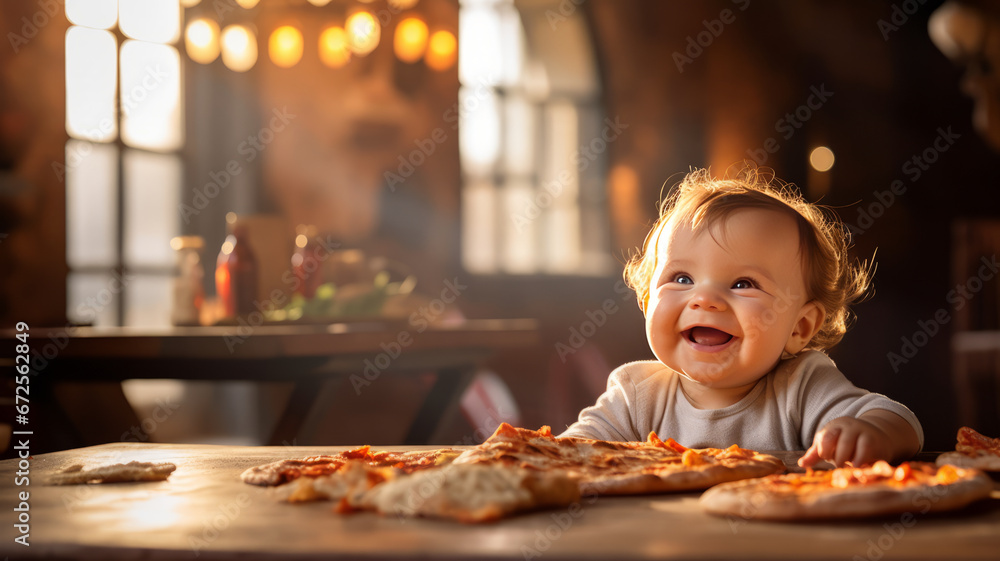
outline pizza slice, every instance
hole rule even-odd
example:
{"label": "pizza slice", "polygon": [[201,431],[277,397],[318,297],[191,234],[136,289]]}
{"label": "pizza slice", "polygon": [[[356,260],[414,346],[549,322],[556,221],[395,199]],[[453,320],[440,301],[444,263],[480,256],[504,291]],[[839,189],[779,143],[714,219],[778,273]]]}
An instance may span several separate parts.
{"label": "pizza slice", "polygon": [[956,451],[940,454],[935,462],[939,465],[944,465],[948,464],[961,467],[974,468],[994,472],[1000,472],[1000,438],[991,438],[983,435],[969,427],[964,426],[959,429],[957,436]]}
{"label": "pizza slice", "polygon": [[176,465],[172,463],[153,463],[133,461],[126,464],[121,463],[85,469],[82,464],[72,465],[52,475],[45,482],[50,485],[66,485],[100,483],[111,483],[166,480],[171,473],[176,470]]}
{"label": "pizza slice", "polygon": [[342,470],[349,462],[360,461],[374,468],[392,467],[406,473],[447,465],[459,455],[459,451],[447,448],[443,449],[398,452],[386,451],[372,451],[369,445],[331,455],[312,456],[300,459],[286,459],[259,466],[249,468],[241,474],[242,481],[249,484],[264,486],[278,486],[303,477],[312,478],[334,474]]}
{"label": "pizza slice", "polygon": [[514,427],[504,422],[484,443],[463,453],[453,462],[457,465],[470,464],[498,464],[542,471],[562,471],[579,482],[581,493],[618,495],[706,489],[718,483],[767,475],[784,471],[785,467],[781,459],[733,445],[725,449],[712,448],[698,449],[687,448],[670,439],[663,441],[653,431],[645,442],[615,442],[572,437],[555,437],[547,425],[537,431]]}
{"label": "pizza slice", "polygon": [[699,502],[703,510],[715,515],[764,520],[785,520],[855,518],[910,512],[944,511],[957,509],[991,495],[992,481],[980,471],[947,465],[939,467],[927,462],[905,462],[895,467],[882,460],[869,467],[861,468],[850,467],[773,476],[756,479],[726,483],[711,488],[702,495]]}
{"label": "pizza slice", "polygon": [[419,516],[451,519],[465,523],[489,522],[521,512],[567,506],[580,501],[580,489],[576,480],[561,471],[541,471],[511,466],[492,464],[454,464],[438,470],[427,470],[397,478],[374,487],[360,496],[358,501],[352,505],[362,509],[374,510],[384,515]]}

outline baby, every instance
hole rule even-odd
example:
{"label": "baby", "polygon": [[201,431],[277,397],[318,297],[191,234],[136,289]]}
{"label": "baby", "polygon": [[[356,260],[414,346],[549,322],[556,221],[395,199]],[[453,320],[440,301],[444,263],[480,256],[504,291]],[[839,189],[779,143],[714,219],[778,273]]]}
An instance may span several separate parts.
{"label": "baby", "polygon": [[647,237],[642,252],[626,264],[625,277],[644,313],[647,339],[657,360],[627,363],[611,372],[606,392],[561,435],[613,440],[644,440],[651,430],[691,447],[724,447],[734,444],[758,450],[808,450],[798,463],[805,468],[821,461],[859,466],[879,460],[900,461],[918,452],[924,440],[921,425],[910,409],[884,396],[855,387],[824,352],[839,342],[847,329],[848,307],[868,289],[869,270],[848,260],[846,232],[840,223],[787,189],[771,186],[751,170],[732,180],[714,180],[705,169],[691,172],[662,204],[660,216]]}

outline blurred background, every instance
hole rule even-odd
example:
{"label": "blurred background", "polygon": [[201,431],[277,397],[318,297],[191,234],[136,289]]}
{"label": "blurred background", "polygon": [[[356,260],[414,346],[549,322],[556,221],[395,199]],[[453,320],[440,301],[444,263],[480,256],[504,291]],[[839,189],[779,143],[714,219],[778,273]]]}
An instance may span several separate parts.
{"label": "blurred background", "polygon": [[[837,212],[852,230],[855,256],[877,261],[874,295],[856,308],[858,321],[831,354],[852,382],[910,405],[924,424],[928,450],[951,449],[960,423],[1000,436],[997,252],[1000,241],[1000,129],[997,124],[1000,11],[992,3],[669,0],[8,0],[0,8],[0,166],[0,327],[29,322],[37,344],[47,341],[45,329],[79,325],[166,328],[178,323],[215,323],[226,315],[215,275],[219,250],[253,247],[257,296],[288,288],[289,263],[312,242],[326,248],[318,280],[345,299],[356,287],[362,300],[324,301],[324,291],[301,293],[272,321],[350,319],[351,311],[403,317],[452,282],[463,287],[446,312],[452,318],[535,318],[540,329],[536,346],[491,357],[476,385],[505,419],[559,431],[599,395],[612,367],[650,357],[635,297],[621,285],[622,263],[649,231],[659,198],[691,168],[708,166],[718,175],[753,161]],[[261,443],[290,383],[126,381],[123,392],[139,418],[156,419],[143,441]],[[299,436],[298,444],[396,443],[431,382],[418,376],[355,394],[346,375],[323,384],[320,411]],[[192,316],[177,310],[177,280],[192,249],[205,271],[191,280],[204,297]],[[452,444],[476,435],[481,423],[467,411],[446,423],[433,440]],[[94,400],[100,385],[79,384],[63,400]],[[392,287],[404,299],[380,299],[368,309],[372,287]]]}

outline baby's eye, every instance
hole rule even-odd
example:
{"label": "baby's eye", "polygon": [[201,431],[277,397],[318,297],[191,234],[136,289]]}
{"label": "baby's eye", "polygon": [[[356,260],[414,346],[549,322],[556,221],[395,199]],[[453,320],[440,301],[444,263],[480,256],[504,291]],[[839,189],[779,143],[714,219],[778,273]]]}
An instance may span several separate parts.
{"label": "baby's eye", "polygon": [[747,289],[756,288],[757,286],[756,282],[751,279],[744,278],[739,280],[734,283],[733,288],[736,289]]}
{"label": "baby's eye", "polygon": [[681,273],[674,276],[672,282],[680,284],[693,284],[693,281],[689,275]]}

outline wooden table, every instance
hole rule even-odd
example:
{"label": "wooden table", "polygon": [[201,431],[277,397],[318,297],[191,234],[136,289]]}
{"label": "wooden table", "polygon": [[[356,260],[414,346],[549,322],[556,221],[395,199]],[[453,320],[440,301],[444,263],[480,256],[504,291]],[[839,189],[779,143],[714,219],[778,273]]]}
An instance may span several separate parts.
{"label": "wooden table", "polygon": [[[383,383],[393,377],[415,372],[436,372],[437,378],[409,429],[403,444],[426,444],[443,416],[454,405],[483,361],[496,352],[529,346],[538,342],[537,321],[528,319],[486,319],[442,322],[436,324],[400,322],[358,322],[323,325],[246,325],[152,329],[87,327],[55,329],[31,327],[29,339],[36,365],[43,367],[31,384],[55,384],[65,382],[119,382],[130,379],[293,381],[296,386],[269,440],[273,445],[291,442],[315,403],[322,383],[329,378],[346,374],[362,376],[361,383]],[[12,330],[0,331],[0,363],[11,363],[18,343]],[[124,428],[139,424],[121,396],[121,402],[130,417]],[[87,423],[79,413],[74,425]],[[34,395],[45,388],[32,387]],[[109,438],[87,443],[108,442]]]}
{"label": "wooden table", "polygon": [[[279,459],[342,450],[334,447],[248,447],[117,443],[36,456],[30,463],[31,487],[15,487],[15,460],[0,461],[0,506],[7,513],[0,540],[0,554],[12,558],[198,560],[229,560],[237,557],[257,560],[442,558],[479,560],[568,559],[648,560],[715,559],[819,560],[898,559],[996,560],[1000,554],[1000,492],[962,511],[904,519],[899,516],[863,521],[824,523],[769,523],[713,517],[698,511],[698,492],[584,500],[578,507],[530,513],[489,525],[463,525],[446,521],[384,517],[371,513],[340,515],[332,513],[330,503],[290,504],[277,502],[268,490],[240,483],[239,474],[246,468]],[[59,487],[41,486],[43,476],[73,463],[98,464],[133,460],[172,461],[179,466],[166,482]],[[13,542],[19,534],[11,523],[17,490],[30,490],[30,547]],[[791,466],[797,453],[778,453]]]}

